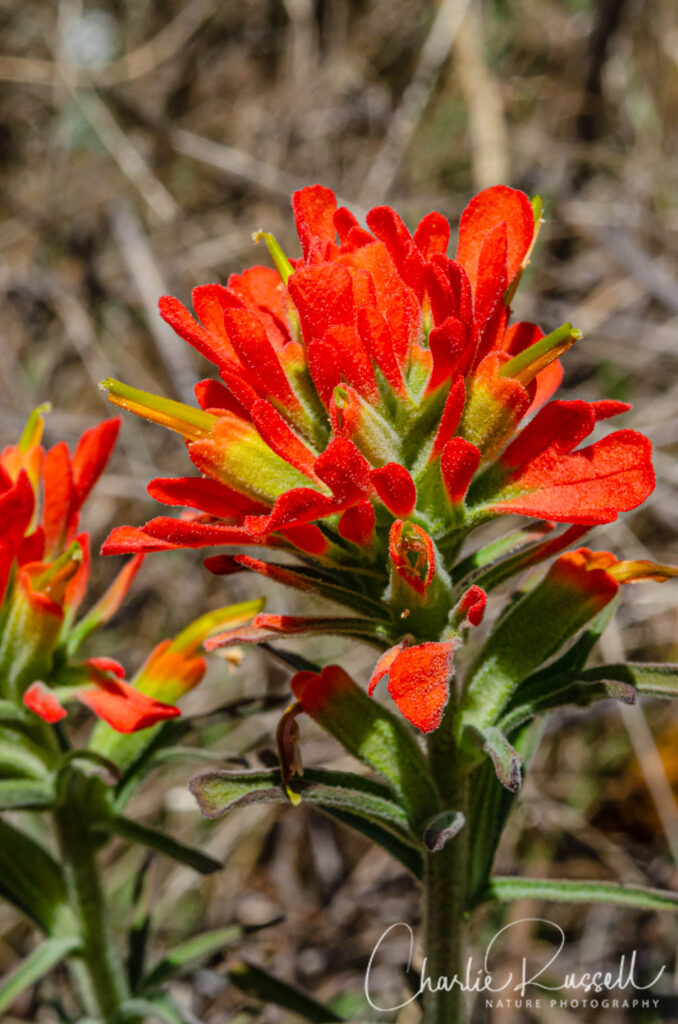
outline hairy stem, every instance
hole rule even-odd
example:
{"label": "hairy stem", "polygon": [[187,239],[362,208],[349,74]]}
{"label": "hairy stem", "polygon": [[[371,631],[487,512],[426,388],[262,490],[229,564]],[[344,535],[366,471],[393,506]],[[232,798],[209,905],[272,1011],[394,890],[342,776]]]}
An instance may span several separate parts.
{"label": "hairy stem", "polygon": [[56,827],[71,907],[78,922],[82,944],[82,955],[71,960],[74,977],[87,1013],[107,1021],[112,1020],[121,1003],[129,994],[124,969],[109,926],[109,915],[96,857],[96,845],[87,831],[87,821],[77,803],[66,801],[55,813]]}
{"label": "hairy stem", "polygon": [[[466,894],[467,828],[463,827],[456,836],[448,841],[441,851],[427,853],[424,883],[425,917],[425,962],[422,980],[424,999],[423,1024],[462,1024],[464,1017],[463,992],[454,977],[461,978],[464,947],[464,921]],[[449,707],[440,728],[429,738],[429,760],[432,773],[438,784],[446,807],[466,814],[467,794],[467,769],[454,738],[453,723],[454,708]]]}

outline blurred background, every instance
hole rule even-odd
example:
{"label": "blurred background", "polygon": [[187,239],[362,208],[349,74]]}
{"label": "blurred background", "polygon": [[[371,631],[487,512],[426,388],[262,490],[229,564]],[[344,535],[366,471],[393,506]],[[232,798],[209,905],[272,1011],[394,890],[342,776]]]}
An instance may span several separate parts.
{"label": "blurred background", "polygon": [[[110,413],[96,383],[107,376],[192,402],[192,384],[211,369],[158,319],[156,298],[169,291],[188,303],[191,288],[267,259],[251,240],[259,227],[274,232],[290,254],[297,252],[289,205],[290,190],[316,181],[331,186],[356,213],[389,201],[412,227],[431,208],[455,221],[474,190],[502,181],[543,197],[547,220],[515,305],[517,315],[552,329],[569,318],[586,336],[566,357],[566,397],[625,399],[635,404],[623,423],[645,430],[656,446],[657,490],[643,508],[597,534],[595,544],[632,557],[678,560],[678,204],[678,12],[674,0],[235,0],[0,0],[0,255],[1,323],[0,426],[4,444],[15,440],[32,406],[49,399],[48,439],[75,441],[84,428]],[[225,871],[204,881],[160,863],[151,865],[153,915],[167,941],[231,922],[256,925],[283,918],[247,939],[244,955],[331,1002],[348,1019],[368,1019],[361,992],[367,959],[382,930],[395,920],[418,921],[415,885],[385,856],[309,809],[254,808],[217,823],[202,822],[184,785],[194,769],[184,764],[140,793],[134,810],[227,860]],[[662,702],[626,712],[608,702],[593,711],[554,715],[500,852],[501,873],[609,879],[678,889],[678,716]],[[149,557],[105,650],[133,668],[157,640],[178,630],[199,611],[263,592],[260,579],[209,577],[197,553]],[[562,969],[607,964],[637,946],[648,976],[675,960],[676,926],[668,915],[531,903],[485,916],[475,928],[479,947],[507,921],[542,916],[558,922],[569,936]],[[114,522],[140,523],[157,513],[144,488],[150,477],[189,472],[181,443],[162,429],[126,419],[111,472],[101,481],[86,524],[100,541]],[[605,660],[678,658],[676,589],[670,585],[630,588],[602,647]],[[228,984],[221,959],[176,985],[176,997],[197,1022],[293,1022],[283,1011],[259,1007]],[[193,711],[213,707],[236,695],[287,694],[287,672],[249,650],[238,664],[217,662],[188,705]],[[669,972],[651,994],[662,997],[659,1011],[477,1009],[476,1021],[678,1020],[674,981]],[[215,728],[214,747],[253,766],[267,760],[276,710]],[[31,944],[29,930],[4,906],[0,911],[0,974]],[[534,923],[524,923],[499,956],[545,956],[546,939]],[[403,997],[397,948],[381,965],[378,983],[395,1003]],[[346,649],[322,647],[364,680],[374,659],[371,650]],[[337,750],[304,725],[306,763],[337,761]],[[134,865],[123,857],[110,865],[111,886],[124,892]],[[57,1021],[49,1008],[35,1015],[29,999],[15,1007],[15,1020]],[[118,569],[111,558],[95,568],[95,593]],[[269,610],[290,609],[289,598],[269,588]],[[402,1012],[399,1024],[415,1024],[417,1010]]]}

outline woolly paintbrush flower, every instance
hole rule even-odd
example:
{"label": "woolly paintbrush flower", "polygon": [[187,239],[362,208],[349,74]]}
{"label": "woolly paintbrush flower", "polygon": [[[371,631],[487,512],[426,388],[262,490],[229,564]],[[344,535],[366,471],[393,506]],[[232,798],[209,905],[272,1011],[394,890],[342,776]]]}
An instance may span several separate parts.
{"label": "woolly paintbrush flower", "polygon": [[[117,527],[104,545],[104,553],[141,553],[184,547],[232,546],[236,553],[209,557],[206,566],[218,574],[249,570],[349,607],[351,617],[258,616],[249,628],[211,641],[211,645],[317,632],[358,636],[385,652],[403,646],[391,666],[389,687],[407,717],[422,729],[435,728],[447,698],[459,603],[474,582],[453,571],[457,554],[471,529],[497,516],[515,513],[584,530],[638,506],[654,488],[649,441],[634,430],[618,430],[581,448],[597,422],[630,408],[619,402],[549,402],[563,377],[559,359],[581,336],[569,323],[546,335],[533,323],[510,323],[510,304],[537,237],[541,209],[521,192],[500,185],[478,194],[462,214],[455,259],[448,258],[449,224],[438,212],[426,215],[412,234],[389,206],[370,210],[364,227],[321,185],[295,192],[292,203],[302,254],[290,261],[272,237],[262,233],[276,268],[255,267],[230,278],[227,287],[212,283],[193,290],[195,319],[176,298],[161,299],[160,314],[177,332],[216,366],[220,380],[203,380],[195,387],[199,410],[110,380],[103,385],[113,403],[171,428],[183,437],[198,476],[153,480],[148,492],[162,503],[187,509],[180,518],[159,516],[142,527]],[[415,707],[423,682],[403,697],[398,678],[420,679],[428,673],[443,681],[421,715]],[[286,551],[285,565],[241,553],[244,546]],[[563,549],[558,538],[544,548],[544,558]]]}
{"label": "woolly paintbrush flower", "polygon": [[46,451],[41,444],[44,406],[32,413],[18,445],[5,447],[0,458],[0,694],[54,724],[67,716],[66,704],[76,699],[119,732],[137,732],[180,713],[173,703],[205,674],[205,661],[195,653],[209,632],[248,620],[261,606],[261,602],[220,610],[197,621],[174,641],[166,641],[153,652],[145,667],[130,683],[125,680],[123,667],[112,658],[89,658],[77,663],[71,659],[87,636],[109,620],[118,611],[144,558],[139,553],[127,562],[104,595],[79,621],[75,620],[87,589],[90,568],[89,535],[78,531],[79,512],[110,457],[121,421],[110,419],[84,433],[72,455],[63,441]]}

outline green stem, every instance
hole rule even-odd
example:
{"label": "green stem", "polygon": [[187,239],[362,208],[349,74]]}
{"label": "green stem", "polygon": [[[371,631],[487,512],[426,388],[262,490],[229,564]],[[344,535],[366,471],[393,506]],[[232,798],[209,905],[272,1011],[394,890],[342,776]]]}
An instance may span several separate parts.
{"label": "green stem", "polygon": [[96,856],[96,843],[87,830],[87,820],[77,802],[68,800],[55,813],[56,828],[71,906],[79,926],[82,949],[81,957],[70,961],[86,1013],[108,1021],[112,1020],[121,1003],[130,995],[121,958],[115,945],[109,923],[110,913],[107,907]]}
{"label": "green stem", "polygon": [[[424,1008],[422,1024],[462,1024],[465,1018],[463,994],[459,984],[452,984],[456,976],[461,979],[464,948],[464,926],[466,891],[467,829],[463,827],[455,837],[448,841],[441,851],[427,853],[424,886],[425,941]],[[439,786],[446,809],[456,810],[466,814],[467,796],[467,767],[455,742],[453,725],[455,708],[449,706],[440,728],[429,737],[429,760],[431,771]],[[442,988],[435,992],[438,983]]]}

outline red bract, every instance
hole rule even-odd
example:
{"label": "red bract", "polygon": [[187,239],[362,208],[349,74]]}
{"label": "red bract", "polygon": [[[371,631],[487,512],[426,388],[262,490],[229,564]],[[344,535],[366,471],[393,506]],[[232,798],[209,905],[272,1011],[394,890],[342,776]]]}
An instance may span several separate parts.
{"label": "red bract", "polygon": [[[108,461],[119,427],[119,419],[109,420],[85,432],[72,455],[63,441],[45,452],[41,444],[43,410],[38,410],[31,417],[18,445],[5,448],[0,459],[0,696],[22,704],[48,722],[55,723],[66,717],[65,703],[77,699],[119,732],[134,732],[180,714],[173,702],[202,678],[206,662],[195,653],[209,631],[248,620],[260,607],[259,601],[234,609],[221,609],[197,621],[173,641],[167,640],[157,647],[140,673],[129,683],[125,681],[123,668],[111,658],[91,658],[74,664],[70,657],[87,635],[108,621],[117,612],[143,560],[143,553],[130,559],[98,602],[76,623],[75,618],[86,593],[90,569],[89,536],[78,532],[79,511]],[[256,505],[242,505],[250,512]]]}
{"label": "red bract", "polygon": [[[158,501],[191,509],[180,519],[159,516],[141,528],[118,527],[103,546],[106,553],[146,552],[178,547],[249,546],[286,549],[300,564],[283,567],[254,558],[210,558],[208,566],[219,573],[248,568],[345,605],[370,620],[369,640],[387,650],[409,637],[389,685],[408,718],[426,730],[439,717],[449,685],[447,655],[437,654],[434,673],[427,653],[451,649],[460,595],[451,573],[456,555],[471,528],[496,516],[511,513],[584,526],[608,521],[641,503],[654,487],[649,441],[635,431],[619,430],[581,449],[596,421],[626,410],[620,403],[548,402],[562,379],[559,358],[580,336],[568,323],[547,336],[535,323],[510,323],[510,303],[535,241],[538,223],[527,195],[502,185],[483,191],[462,212],[455,260],[448,257],[449,226],[442,214],[427,214],[412,235],[395,211],[383,206],[368,212],[366,229],[320,185],[296,192],[292,201],[302,255],[289,262],[271,236],[264,235],[277,269],[255,267],[221,285],[205,285],[192,293],[197,320],[174,298],[161,299],[161,314],[176,331],[216,366],[220,379],[197,384],[198,410],[110,381],[104,383],[112,402],[180,432],[201,477],[153,481],[149,490]],[[283,616],[277,626],[257,624],[242,639],[256,640],[299,631]],[[346,626],[315,618],[314,631],[346,633]],[[424,699],[426,673],[437,697]],[[416,700],[436,710],[417,714]]]}

